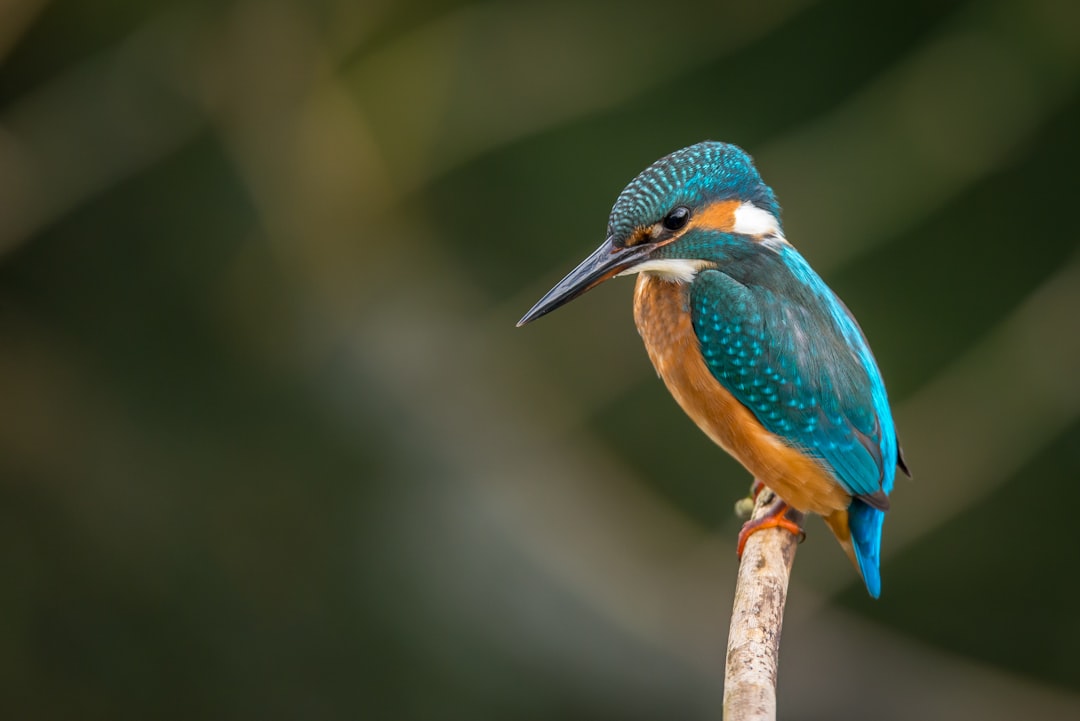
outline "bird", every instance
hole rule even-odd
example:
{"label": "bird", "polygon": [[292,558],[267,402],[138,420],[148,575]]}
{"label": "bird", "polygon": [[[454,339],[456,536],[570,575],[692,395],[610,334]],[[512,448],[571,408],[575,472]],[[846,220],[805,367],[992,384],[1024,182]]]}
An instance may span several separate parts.
{"label": "bird", "polygon": [[706,140],[666,155],[638,174],[619,194],[610,213],[604,242],[551,289],[517,322],[519,327],[544,316],[615,276],[637,275],[633,305],[635,323],[650,360],[678,404],[705,434],[752,473],[754,494],[767,487],[778,500],[765,518],[748,522],[739,534],[739,555],[749,534],[774,525],[804,536],[793,510],[821,515],[854,565],[872,598],[880,597],[881,532],[898,468],[910,476],[899,442],[883,378],[863,331],[847,307],[785,236],[776,194],[761,178],[749,153],[734,144]]}

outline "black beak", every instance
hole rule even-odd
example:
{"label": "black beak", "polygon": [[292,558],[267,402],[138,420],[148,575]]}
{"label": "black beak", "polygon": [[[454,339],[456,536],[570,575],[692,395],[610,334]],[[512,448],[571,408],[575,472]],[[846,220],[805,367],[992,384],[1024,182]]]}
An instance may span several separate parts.
{"label": "black beak", "polygon": [[642,260],[653,248],[652,244],[644,244],[623,248],[614,246],[613,237],[608,237],[605,242],[583,261],[536,303],[533,307],[516,325],[520,327],[562,306]]}

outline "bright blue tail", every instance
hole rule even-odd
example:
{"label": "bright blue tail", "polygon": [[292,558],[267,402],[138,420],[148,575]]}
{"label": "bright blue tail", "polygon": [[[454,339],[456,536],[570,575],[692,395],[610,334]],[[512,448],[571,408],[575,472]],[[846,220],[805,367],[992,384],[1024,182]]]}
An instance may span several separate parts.
{"label": "bright blue tail", "polygon": [[848,520],[852,542],[861,574],[870,595],[875,598],[879,598],[881,589],[880,566],[880,554],[882,530],[885,513],[868,505],[856,497],[848,508]]}

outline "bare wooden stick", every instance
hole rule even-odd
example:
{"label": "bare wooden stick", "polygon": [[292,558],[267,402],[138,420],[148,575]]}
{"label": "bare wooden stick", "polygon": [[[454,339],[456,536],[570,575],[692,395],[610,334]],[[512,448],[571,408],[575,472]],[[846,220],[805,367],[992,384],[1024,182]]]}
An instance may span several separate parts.
{"label": "bare wooden stick", "polygon": [[[789,531],[781,528],[766,528],[751,535],[746,541],[740,563],[728,641],[723,703],[723,720],[728,721],[774,721],[776,717],[776,688],[779,646],[790,573],[799,539]],[[751,515],[752,521],[764,517],[778,501],[775,495],[766,487],[758,496]],[[790,508],[786,517],[801,524],[802,514]]]}

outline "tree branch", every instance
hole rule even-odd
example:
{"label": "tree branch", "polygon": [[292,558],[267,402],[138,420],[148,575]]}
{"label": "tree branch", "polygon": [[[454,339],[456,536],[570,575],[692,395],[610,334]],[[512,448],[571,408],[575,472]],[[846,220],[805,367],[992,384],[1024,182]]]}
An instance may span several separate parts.
{"label": "tree branch", "polygon": [[[789,531],[779,528],[767,528],[751,534],[746,542],[740,563],[728,641],[723,703],[723,717],[725,721],[773,721],[776,717],[776,688],[779,646],[790,572],[799,540]],[[757,520],[765,516],[780,500],[766,487],[758,496],[750,520]],[[801,525],[803,514],[789,508],[787,517]]]}

